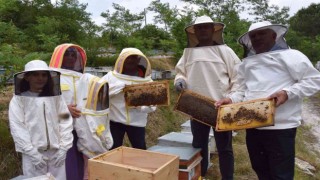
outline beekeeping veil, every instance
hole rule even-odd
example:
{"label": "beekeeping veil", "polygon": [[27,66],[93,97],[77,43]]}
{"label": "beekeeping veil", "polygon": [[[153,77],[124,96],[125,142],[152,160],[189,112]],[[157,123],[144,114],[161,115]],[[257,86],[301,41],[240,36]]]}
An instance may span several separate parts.
{"label": "beekeeping veil", "polygon": [[247,53],[247,54],[252,55],[256,54],[255,50],[254,50],[250,40],[249,33],[256,30],[270,29],[274,31],[277,34],[276,41],[275,45],[279,47],[281,49],[287,49],[289,48],[286,42],[284,37],[288,30],[286,26],[282,25],[274,24],[275,25],[272,24],[268,21],[263,21],[261,22],[253,23],[249,28],[248,32],[245,33],[241,36],[240,37],[238,41],[244,48]]}
{"label": "beekeeping veil", "polygon": [[213,28],[212,41],[216,43],[217,44],[224,44],[223,36],[224,24],[219,22],[214,22],[210,17],[206,16],[201,16],[196,18],[193,24],[185,28],[185,32],[187,33],[188,43],[188,47],[195,47],[197,46],[199,42],[195,34],[195,30],[194,27],[195,25],[204,24],[209,24],[207,23],[213,24]]}
{"label": "beekeeping veil", "polygon": [[[84,72],[84,68],[86,64],[87,58],[85,51],[82,47],[79,46],[74,44],[70,44],[66,43],[67,44],[62,44],[56,47],[52,55],[49,66],[51,67],[58,68],[67,69],[82,73]],[[69,68],[63,67],[63,61],[68,60],[67,58],[63,58],[66,56],[76,56],[73,58],[76,58],[76,62],[74,63],[73,67]]]}
{"label": "beekeeping veil", "polygon": [[25,93],[30,90],[30,86],[29,83],[26,79],[26,77],[31,75],[32,73],[43,72],[43,71],[47,73],[48,77],[48,78],[46,83],[39,94],[39,96],[54,96],[61,95],[60,84],[60,72],[59,72],[49,69],[48,65],[43,61],[41,60],[32,60],[25,65],[25,70],[14,75],[14,91],[15,95],[23,96],[27,96],[29,95]]}
{"label": "beekeeping veil", "polygon": [[116,61],[114,71],[121,74],[123,73],[123,70],[124,64],[127,58],[128,57],[132,55],[136,55],[140,58],[139,65],[139,66],[143,68],[145,72],[144,71],[145,77],[152,75],[151,74],[151,67],[150,62],[146,56],[138,49],[134,48],[124,48],[119,55],[118,59]]}

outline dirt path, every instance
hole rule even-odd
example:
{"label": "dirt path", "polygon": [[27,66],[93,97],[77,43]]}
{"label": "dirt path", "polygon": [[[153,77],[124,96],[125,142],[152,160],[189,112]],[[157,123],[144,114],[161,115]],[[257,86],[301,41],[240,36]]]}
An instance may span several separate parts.
{"label": "dirt path", "polygon": [[311,132],[317,137],[318,141],[317,143],[311,145],[314,147],[314,150],[319,152],[320,154],[320,96],[318,92],[318,94],[313,96],[306,99],[305,100],[302,107],[302,113],[303,123],[311,127]]}

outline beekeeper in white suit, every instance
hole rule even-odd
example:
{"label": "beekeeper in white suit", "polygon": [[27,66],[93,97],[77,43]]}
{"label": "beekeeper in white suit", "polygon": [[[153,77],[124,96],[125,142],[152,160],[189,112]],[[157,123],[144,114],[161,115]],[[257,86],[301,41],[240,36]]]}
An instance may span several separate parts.
{"label": "beekeeper in white suit", "polygon": [[109,107],[109,87],[107,81],[101,79],[93,75],[85,73],[79,80],[78,95],[78,100],[77,104],[82,114],[77,121],[75,121],[74,127],[78,135],[78,139],[77,146],[79,150],[84,154],[84,179],[88,179],[88,159],[105,152],[109,150],[113,146],[113,141],[112,136],[110,130],[110,120],[108,119]]}
{"label": "beekeeper in white suit", "polygon": [[152,112],[156,110],[156,106],[143,106],[135,108],[131,108],[126,105],[124,96],[123,89],[125,85],[140,84],[150,82],[152,82],[151,75],[151,66],[149,61],[145,55],[138,49],[134,48],[124,48],[121,52],[117,60],[113,71],[111,71],[106,75],[102,79],[106,80],[109,84],[110,89],[109,93],[110,99],[110,115],[109,113],[111,133],[113,138],[114,144],[112,148],[122,146],[125,133],[127,133],[128,138],[133,148],[146,149],[145,134],[145,127],[147,123],[147,119],[148,113]]}
{"label": "beekeeper in white suit", "polygon": [[44,175],[49,172],[57,179],[62,180],[66,179],[65,165],[65,161],[67,150],[71,147],[73,139],[72,134],[72,119],[67,107],[62,98],[60,88],[60,73],[49,69],[46,63],[41,60],[34,60],[29,62],[25,66],[25,71],[15,74],[14,77],[15,92],[9,107],[9,120],[11,133],[15,143],[16,152],[22,152],[22,164],[23,174],[28,177],[34,177]]}
{"label": "beekeeper in white suit", "polygon": [[[216,100],[229,96],[237,88],[236,81],[236,68],[240,61],[234,51],[224,43],[223,34],[224,24],[219,22],[214,22],[209,16],[201,16],[196,18],[194,23],[186,27],[185,30],[188,40],[188,48],[185,48],[182,56],[175,67],[176,75],[174,83],[177,91],[180,91],[184,89],[188,89],[200,94]],[[234,160],[232,144],[232,132],[216,132],[213,127],[214,136],[217,148],[219,159],[219,166],[222,179],[233,179],[234,167]],[[208,159],[208,149],[209,133],[211,127],[194,120],[191,120],[191,126],[193,137],[192,145],[196,148],[201,148],[202,161],[201,162],[201,176],[204,177],[207,171],[209,162]]]}
{"label": "beekeeper in white suit", "polygon": [[[78,108],[76,103],[77,101],[78,82],[84,71],[87,59],[86,53],[84,49],[78,45],[69,43],[65,43],[59,45],[55,48],[51,58],[49,66],[55,70],[61,72],[61,89],[64,100],[66,102],[74,122],[81,116],[81,110]],[[66,163],[66,171],[68,180],[79,180],[83,179],[84,173],[84,162],[83,155],[77,148],[77,143],[78,137],[75,130],[72,133],[74,138],[73,145],[69,150],[67,154]]]}
{"label": "beekeeper in white suit", "polygon": [[252,167],[256,173],[259,179],[294,179],[295,157],[295,140],[297,127],[301,125],[302,118],[301,115],[303,97],[312,95],[320,90],[320,73],[314,67],[308,58],[300,51],[289,48],[284,38],[287,31],[287,27],[283,25],[273,24],[267,21],[263,21],[252,24],[247,32],[239,38],[239,42],[246,50],[248,56],[244,58],[239,68],[238,75],[239,89],[228,98],[216,102],[217,107],[218,105],[263,98],[275,99],[276,105],[277,106],[274,119],[275,124],[272,126],[246,130],[246,142]]}

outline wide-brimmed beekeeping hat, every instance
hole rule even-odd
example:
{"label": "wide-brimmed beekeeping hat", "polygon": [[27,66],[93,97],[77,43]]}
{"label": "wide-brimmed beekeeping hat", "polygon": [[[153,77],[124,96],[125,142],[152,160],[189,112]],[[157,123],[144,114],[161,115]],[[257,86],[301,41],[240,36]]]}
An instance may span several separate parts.
{"label": "wide-brimmed beekeeping hat", "polygon": [[200,16],[195,19],[194,23],[193,23],[185,28],[186,34],[187,32],[188,43],[188,47],[196,47],[199,42],[195,34],[194,26],[201,24],[213,24],[213,32],[212,38],[213,42],[217,43],[218,44],[224,44],[223,36],[223,32],[225,25],[222,23],[218,22],[214,22],[210,17],[206,16]]}
{"label": "wide-brimmed beekeeping hat", "polygon": [[253,54],[255,54],[255,52],[253,49],[251,41],[249,35],[250,32],[260,30],[266,29],[270,29],[274,31],[277,35],[276,40],[276,45],[283,49],[287,49],[288,47],[288,46],[284,38],[285,34],[287,33],[288,29],[286,26],[277,24],[272,24],[268,21],[263,21],[261,22],[253,23],[249,28],[248,32],[244,33],[238,40],[238,41],[243,47],[244,45],[246,49]]}

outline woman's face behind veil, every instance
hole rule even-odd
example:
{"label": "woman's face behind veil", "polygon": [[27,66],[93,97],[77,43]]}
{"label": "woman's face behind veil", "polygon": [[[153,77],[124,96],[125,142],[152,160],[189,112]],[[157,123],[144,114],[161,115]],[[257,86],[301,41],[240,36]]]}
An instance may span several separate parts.
{"label": "woman's face behind veil", "polygon": [[33,71],[35,72],[28,73],[25,75],[25,79],[28,83],[29,82],[30,91],[33,92],[41,92],[48,81],[48,73],[45,71]]}
{"label": "woman's face behind veil", "polygon": [[100,89],[98,94],[97,105],[96,110],[104,110],[108,108],[109,108],[109,98],[108,91],[109,93],[109,88],[108,84],[104,84]]}
{"label": "woman's face behind veil", "polygon": [[69,51],[69,48],[64,54],[62,65],[62,68],[72,70],[74,69],[74,66],[77,60],[77,53],[74,51]]}

